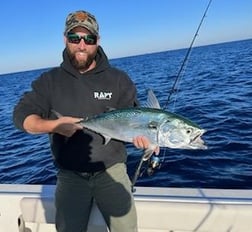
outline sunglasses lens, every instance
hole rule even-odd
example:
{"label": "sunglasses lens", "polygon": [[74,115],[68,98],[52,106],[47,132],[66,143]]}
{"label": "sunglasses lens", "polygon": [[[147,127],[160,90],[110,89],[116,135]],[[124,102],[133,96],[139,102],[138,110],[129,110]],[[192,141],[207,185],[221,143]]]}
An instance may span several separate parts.
{"label": "sunglasses lens", "polygon": [[90,35],[80,36],[78,34],[74,34],[70,33],[67,36],[68,42],[71,43],[77,44],[80,43],[81,39],[83,39],[85,43],[85,44],[90,45],[95,45],[97,42],[97,37],[96,35],[88,34]]}
{"label": "sunglasses lens", "polygon": [[83,37],[86,44],[89,45],[95,45],[97,42],[97,36],[95,35],[90,35],[92,34],[88,35],[85,35],[87,36]]}
{"label": "sunglasses lens", "polygon": [[68,34],[67,36],[68,42],[72,43],[77,44],[81,41],[81,38],[76,34]]}

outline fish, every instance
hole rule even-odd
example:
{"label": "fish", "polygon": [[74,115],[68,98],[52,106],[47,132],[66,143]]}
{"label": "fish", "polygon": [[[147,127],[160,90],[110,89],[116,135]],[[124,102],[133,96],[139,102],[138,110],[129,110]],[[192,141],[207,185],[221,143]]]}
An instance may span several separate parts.
{"label": "fish", "polygon": [[183,116],[161,109],[160,105],[153,91],[149,90],[146,104],[142,107],[134,107],[119,109],[113,109],[90,118],[84,119],[78,122],[84,129],[88,129],[97,133],[103,136],[105,141],[104,144],[108,144],[111,139],[120,140],[120,141],[132,143],[134,138],[139,135],[147,137],[151,143],[144,153],[144,160],[148,160],[151,156],[157,147],[163,147],[173,149],[208,149],[201,137],[206,131],[195,123]]}

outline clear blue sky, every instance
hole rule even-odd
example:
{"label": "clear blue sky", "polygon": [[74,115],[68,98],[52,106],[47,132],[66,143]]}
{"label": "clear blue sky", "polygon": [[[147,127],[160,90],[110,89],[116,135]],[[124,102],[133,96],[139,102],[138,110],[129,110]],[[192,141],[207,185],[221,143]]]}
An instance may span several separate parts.
{"label": "clear blue sky", "polygon": [[[64,47],[63,38],[63,34],[65,19],[69,12],[81,9],[89,11],[95,15],[100,25],[101,44],[105,50],[109,58],[117,58],[127,56],[156,52],[188,47],[198,26],[209,0],[115,0],[99,1],[91,0],[87,1],[83,0],[64,0],[60,1],[48,0],[39,1],[19,0],[1,1],[0,27],[1,25],[0,47],[1,55],[0,70],[0,74],[28,70],[51,67],[60,64],[62,60],[62,51]],[[252,0],[213,0],[209,10],[194,45],[195,46],[252,38]]]}

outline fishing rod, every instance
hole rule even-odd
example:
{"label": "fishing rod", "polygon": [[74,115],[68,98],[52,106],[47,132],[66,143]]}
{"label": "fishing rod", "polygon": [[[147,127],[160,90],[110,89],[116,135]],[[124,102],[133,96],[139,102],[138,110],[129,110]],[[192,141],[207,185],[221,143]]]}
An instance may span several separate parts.
{"label": "fishing rod", "polygon": [[[169,95],[168,96],[164,109],[166,109],[170,101],[171,96],[175,91],[176,93],[176,87],[180,80],[182,76],[182,71],[184,71],[185,67],[189,57],[194,43],[203,22],[205,18],[212,1],[213,0],[209,0],[208,4],[205,10],[198,27],[194,35],[190,45],[184,58],[182,64],[176,77]],[[131,182],[132,182],[132,192],[136,191],[135,190],[134,187],[137,180],[140,174],[140,171],[142,166],[145,161],[148,161],[148,170],[147,168],[148,175],[152,175],[154,171],[156,168],[160,168],[161,163],[160,162],[160,158],[157,157],[152,155],[148,160],[144,159],[145,157],[145,153],[141,158],[139,163],[136,169],[135,173]]]}
{"label": "fishing rod", "polygon": [[136,170],[133,178],[131,182],[131,191],[134,192],[135,192],[135,188],[134,187],[137,180],[140,174],[140,172],[142,165],[145,160],[144,159],[144,155],[142,155],[142,156]]}
{"label": "fishing rod", "polygon": [[196,38],[198,35],[198,33],[205,18],[212,1],[213,0],[209,0],[208,4],[203,15],[196,31],[194,35],[190,45],[184,58],[182,64],[180,68],[177,76],[176,77],[169,95],[168,96],[167,100],[166,101],[166,105],[165,103],[164,109],[166,109],[170,101],[170,99],[173,93],[176,92],[176,87],[178,84],[182,76],[182,72],[183,72],[186,66],[186,64],[191,53],[192,48]]}

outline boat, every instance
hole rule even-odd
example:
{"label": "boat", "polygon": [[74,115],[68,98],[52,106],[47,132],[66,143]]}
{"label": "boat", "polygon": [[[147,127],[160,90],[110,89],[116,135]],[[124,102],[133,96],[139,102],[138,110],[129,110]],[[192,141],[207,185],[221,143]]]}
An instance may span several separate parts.
{"label": "boat", "polygon": [[[138,217],[138,222],[139,232],[186,232],[190,231],[197,232],[247,232],[252,231],[252,190],[236,189],[215,189],[193,188],[152,187],[140,187],[136,186],[134,194]],[[8,184],[0,184],[0,232],[56,232],[54,221],[55,214],[54,201],[54,197],[55,185]],[[94,203],[89,221],[88,232],[108,232],[105,222],[98,208]]]}

